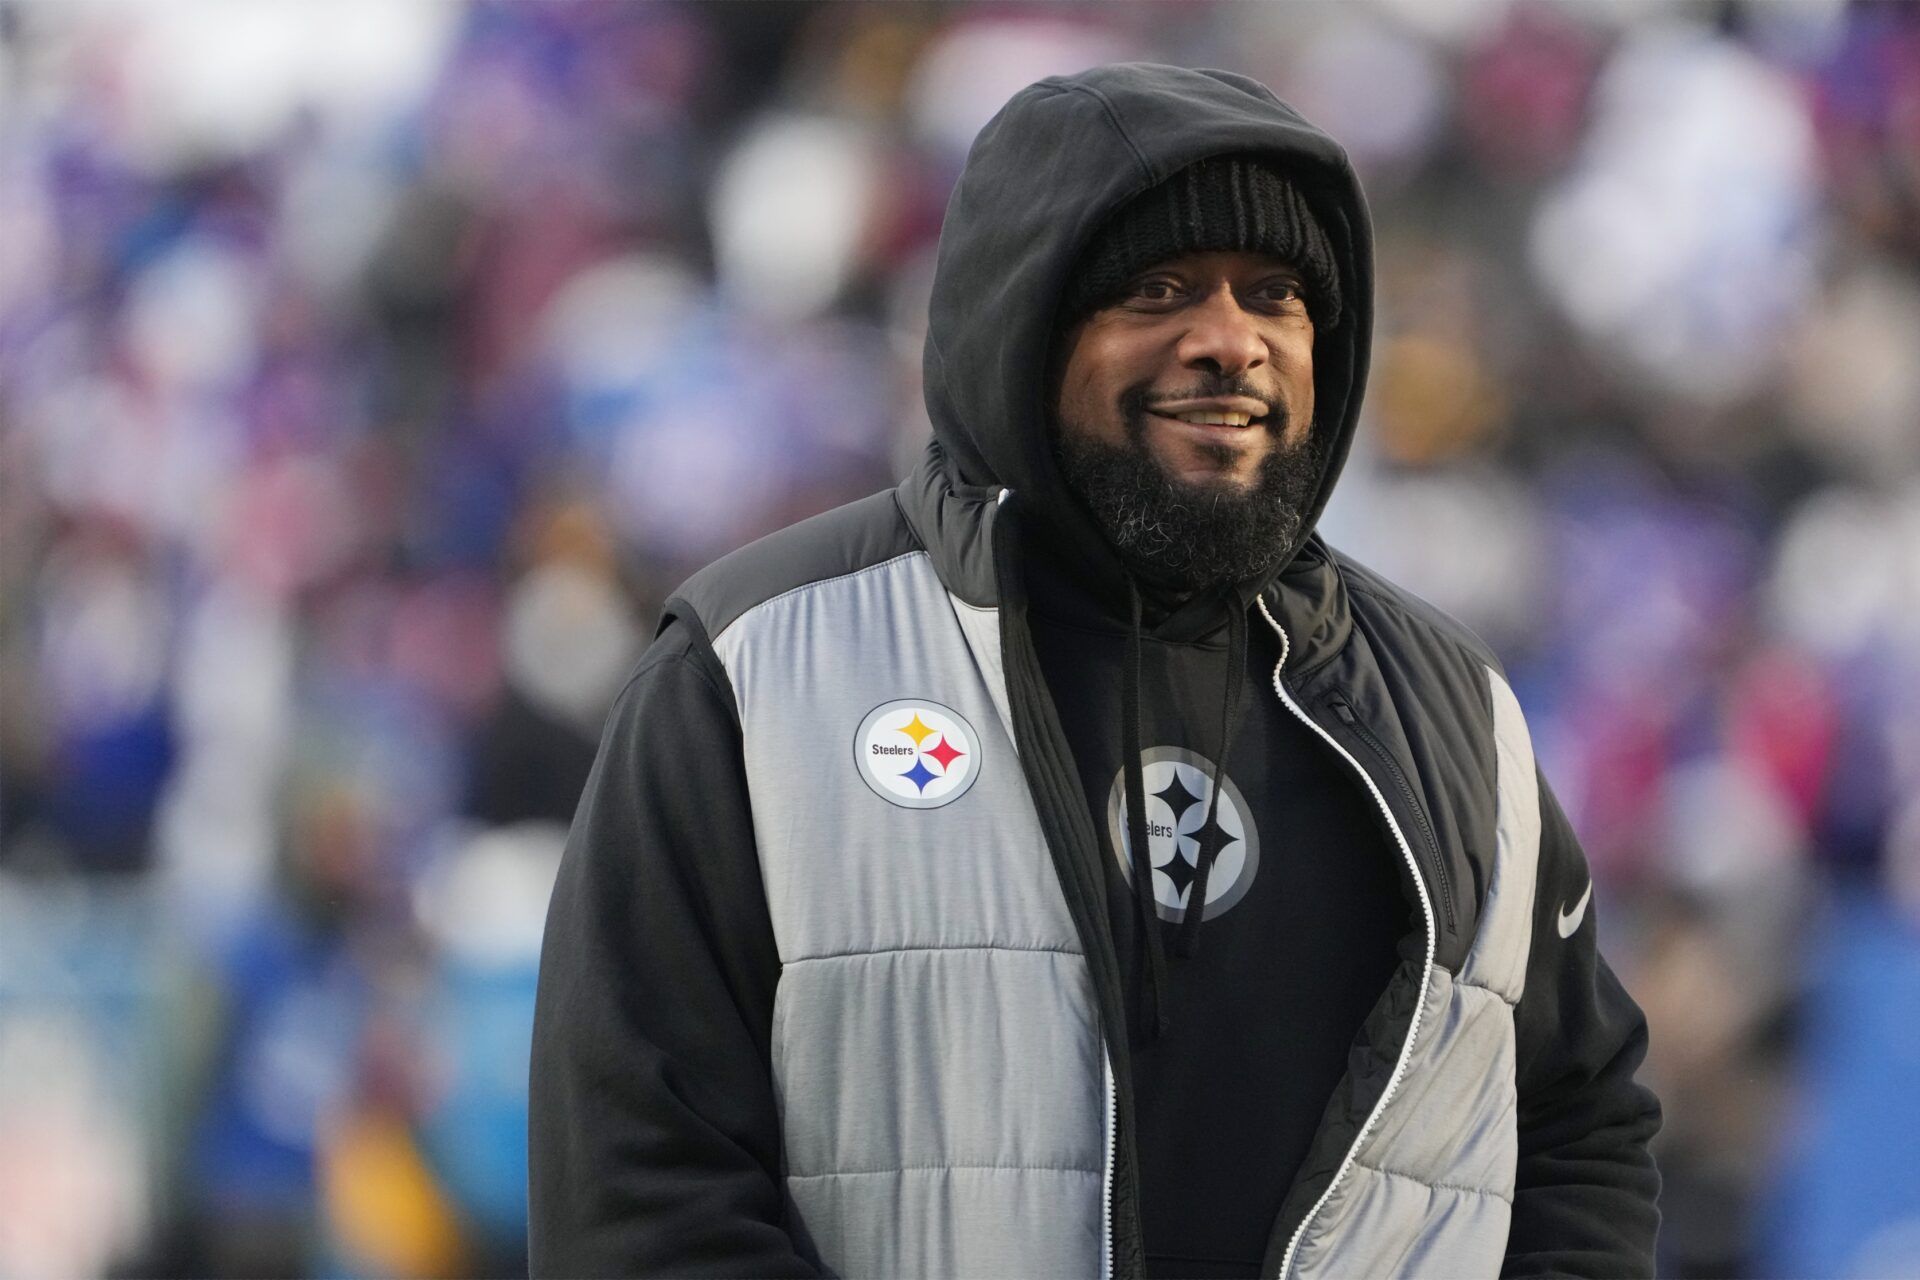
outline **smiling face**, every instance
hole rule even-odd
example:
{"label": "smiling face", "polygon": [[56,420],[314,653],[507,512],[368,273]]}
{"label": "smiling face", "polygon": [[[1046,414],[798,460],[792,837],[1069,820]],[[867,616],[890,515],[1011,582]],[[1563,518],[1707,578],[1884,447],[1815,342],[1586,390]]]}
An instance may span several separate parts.
{"label": "smiling face", "polygon": [[1281,258],[1249,251],[1193,253],[1154,265],[1131,278],[1117,298],[1063,332],[1055,354],[1052,413],[1053,444],[1069,485],[1082,497],[1115,547],[1134,565],[1189,587],[1245,579],[1267,569],[1292,543],[1319,483],[1326,442],[1314,435],[1313,326],[1306,303],[1304,277]]}
{"label": "smiling face", "polygon": [[1307,311],[1303,276],[1280,258],[1251,252],[1223,251],[1191,254],[1155,265],[1132,278],[1117,299],[1067,330],[1054,410],[1061,431],[1118,447],[1143,447],[1174,483],[1246,493],[1257,484],[1261,466],[1271,454],[1303,445],[1313,420],[1313,323]]}

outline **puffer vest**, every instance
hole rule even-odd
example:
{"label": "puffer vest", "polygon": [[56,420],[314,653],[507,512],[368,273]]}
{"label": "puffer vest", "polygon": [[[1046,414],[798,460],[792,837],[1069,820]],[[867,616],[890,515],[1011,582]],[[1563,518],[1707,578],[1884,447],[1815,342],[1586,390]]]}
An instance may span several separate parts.
{"label": "puffer vest", "polygon": [[[772,1071],[784,1129],[784,1175],[799,1230],[827,1267],[844,1276],[1129,1275],[1141,1271],[1121,997],[1084,810],[1022,626],[1000,492],[955,492],[920,474],[899,488],[781,532],[702,571],[668,605],[702,630],[732,683],[766,895],[782,967],[772,1024]],[[1410,925],[1397,971],[1368,1020],[1275,1225],[1266,1270],[1284,1276],[1498,1273],[1505,1248],[1517,1160],[1514,1020],[1529,953],[1540,823],[1533,752],[1515,695],[1470,633],[1315,541],[1322,558],[1304,578],[1284,577],[1258,601],[1285,652],[1271,690],[1337,754],[1372,799],[1402,859]]]}

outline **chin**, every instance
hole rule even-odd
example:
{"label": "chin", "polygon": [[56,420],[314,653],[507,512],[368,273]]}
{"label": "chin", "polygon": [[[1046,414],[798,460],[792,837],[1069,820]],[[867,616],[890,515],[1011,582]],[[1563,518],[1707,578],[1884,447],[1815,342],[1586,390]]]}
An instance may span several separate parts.
{"label": "chin", "polygon": [[1175,489],[1199,496],[1217,494],[1237,496],[1250,492],[1254,486],[1253,478],[1244,475],[1214,471],[1167,472],[1167,479]]}
{"label": "chin", "polygon": [[1188,449],[1176,460],[1156,455],[1155,460],[1160,470],[1170,483],[1181,489],[1203,492],[1213,491],[1243,493],[1255,486],[1259,473],[1258,459],[1249,458],[1242,450],[1231,450],[1228,457],[1198,456]]}

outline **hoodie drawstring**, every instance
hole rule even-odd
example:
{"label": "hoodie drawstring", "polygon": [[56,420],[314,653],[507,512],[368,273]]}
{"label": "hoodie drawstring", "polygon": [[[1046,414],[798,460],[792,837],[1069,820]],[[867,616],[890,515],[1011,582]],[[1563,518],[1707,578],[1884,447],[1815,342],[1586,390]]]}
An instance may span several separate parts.
{"label": "hoodie drawstring", "polygon": [[1204,916],[1210,872],[1216,855],[1227,840],[1226,833],[1215,825],[1224,768],[1238,725],[1247,639],[1247,623],[1244,611],[1230,606],[1228,613],[1229,636],[1227,681],[1223,701],[1220,740],[1204,822],[1194,834],[1199,844],[1199,856],[1176,946],[1176,953],[1185,959],[1197,954],[1200,927]]}
{"label": "hoodie drawstring", "polygon": [[[1141,1023],[1155,1039],[1168,1030],[1166,958],[1157,906],[1147,827],[1140,706],[1143,660],[1143,609],[1138,583],[1128,574],[1131,619],[1122,695],[1124,785],[1130,865],[1143,942],[1148,958],[1148,982],[1142,994]],[[1225,764],[1239,724],[1248,627],[1243,611],[1228,608],[1228,657],[1219,745],[1203,824],[1193,833],[1200,850],[1176,944],[1176,954],[1184,958],[1196,955],[1211,868],[1227,835],[1215,826]]]}
{"label": "hoodie drawstring", "polygon": [[1149,973],[1141,1010],[1141,1022],[1153,1039],[1163,1034],[1167,1026],[1164,995],[1166,983],[1164,946],[1161,937],[1147,829],[1140,718],[1140,689],[1142,681],[1142,600],[1136,580],[1128,573],[1131,619],[1123,683],[1122,712],[1124,781],[1131,869],[1143,943],[1148,955]]}

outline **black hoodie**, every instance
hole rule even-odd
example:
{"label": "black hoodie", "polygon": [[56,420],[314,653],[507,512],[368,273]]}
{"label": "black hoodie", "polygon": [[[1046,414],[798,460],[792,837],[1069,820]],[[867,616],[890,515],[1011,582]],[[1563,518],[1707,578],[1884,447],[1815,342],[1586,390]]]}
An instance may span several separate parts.
{"label": "black hoodie", "polygon": [[[735,692],[708,636],[777,595],[924,551],[956,600],[997,611],[1004,680],[1024,777],[1093,981],[1116,1068],[1111,1240],[1116,1274],[1141,1274],[1147,1250],[1275,1273],[1349,1167],[1359,1138],[1391,1094],[1427,977],[1464,971],[1484,896],[1492,804],[1485,677],[1498,662],[1463,629],[1308,536],[1345,459],[1358,418],[1372,319],[1372,237],[1362,193],[1341,148],[1250,78],[1133,63],[1045,81],[1019,92],[977,139],[943,224],[923,370],[935,438],[923,463],[899,488],[802,523],[709,567],[670,601],[660,633],[615,705],[577,816],[551,906],[535,1025],[530,1163],[532,1259],[536,1273],[814,1274],[820,1262],[784,1190],[781,1115],[769,1081],[771,1012],[782,969],[762,879]],[[1326,469],[1302,533],[1275,579],[1141,609],[1120,563],[1060,479],[1045,435],[1044,385],[1057,302],[1077,254],[1105,218],[1134,195],[1196,160],[1250,153],[1280,165],[1313,204],[1342,272],[1343,320],[1315,340],[1316,429],[1327,432]],[[1632,1078],[1645,1044],[1644,1022],[1592,948],[1592,923],[1555,934],[1555,904],[1574,902],[1587,878],[1579,848],[1541,782],[1540,890],[1517,1027],[1519,1172],[1507,1247],[1509,1273],[1623,1275],[1650,1269],[1656,1177],[1645,1149],[1659,1110]],[[1196,956],[1171,960],[1156,990],[1150,933],[1128,935],[1135,905],[1114,850],[1110,781],[1125,765],[1120,827],[1173,824],[1194,837],[1191,797],[1209,797],[1212,769],[1194,775],[1181,750],[1225,768],[1221,800],[1241,794],[1210,843],[1223,877],[1252,820],[1263,868],[1232,907],[1215,913]],[[1285,671],[1300,709],[1292,724],[1275,718],[1281,682],[1268,620],[1291,637]],[[1340,758],[1373,760],[1372,809]],[[1177,1165],[1210,1144],[1224,1157],[1183,1182]],[[1239,745],[1217,759],[1237,701],[1249,706]],[[1239,1035],[1265,1000],[1277,1014],[1255,1036]]]}
{"label": "black hoodie", "polygon": [[[1110,923],[1127,977],[1144,1244],[1150,1274],[1256,1275],[1276,1213],[1345,1064],[1350,1044],[1394,968],[1407,911],[1396,887],[1396,855],[1369,800],[1331,754],[1263,688],[1278,655],[1273,635],[1247,615],[1266,578],[1190,595],[1134,581],[1060,475],[1047,441],[1045,372],[1067,271],[1106,217],[1148,185],[1208,156],[1240,152],[1269,162],[1296,184],[1327,231],[1347,305],[1339,325],[1315,332],[1315,419],[1327,465],[1298,535],[1303,546],[1336,481],[1357,423],[1369,350],[1373,305],[1371,224],[1361,188],[1340,147],[1253,80],[1226,72],[1128,66],[1059,81],[1064,92],[1018,98],[977,140],[943,232],[925,359],[927,398],[937,435],[963,482],[1009,485],[1025,515],[1031,635],[1107,859]],[[1162,894],[1207,894],[1201,917],[1139,891],[1141,847],[1155,850]],[[1120,112],[1141,165],[1118,165],[1087,136]]]}

